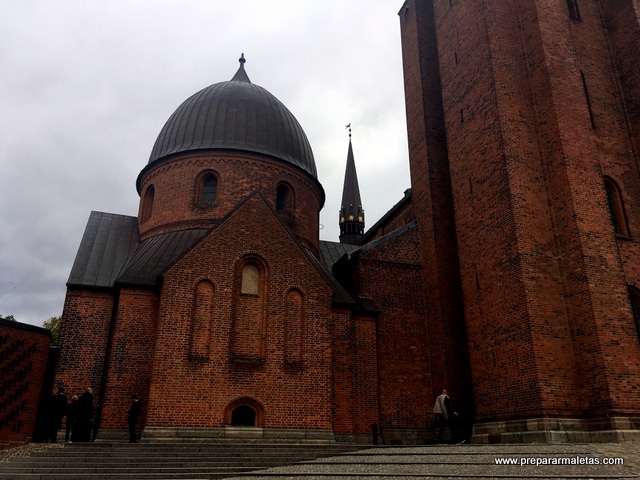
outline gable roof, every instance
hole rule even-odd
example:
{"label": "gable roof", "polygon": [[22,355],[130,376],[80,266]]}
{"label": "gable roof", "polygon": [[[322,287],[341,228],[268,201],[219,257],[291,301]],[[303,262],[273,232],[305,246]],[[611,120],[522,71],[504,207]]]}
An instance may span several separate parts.
{"label": "gable roof", "polygon": [[138,243],[137,217],[128,216],[92,211],[88,221],[68,280],[67,285],[98,287],[111,287],[131,254],[135,249]]}
{"label": "gable roof", "polygon": [[151,237],[140,242],[116,280],[117,283],[136,285],[154,285],[164,270],[185,253],[207,234],[211,230],[205,229],[192,229],[165,233]]}

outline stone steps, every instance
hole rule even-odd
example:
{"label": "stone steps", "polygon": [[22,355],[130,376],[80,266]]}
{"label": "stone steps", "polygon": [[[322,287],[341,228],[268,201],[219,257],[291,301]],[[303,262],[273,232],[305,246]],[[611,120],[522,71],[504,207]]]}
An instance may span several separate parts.
{"label": "stone steps", "polygon": [[333,444],[314,445],[300,444],[272,444],[240,443],[232,444],[227,442],[218,444],[187,443],[171,444],[128,444],[110,443],[39,445],[27,456],[18,456],[0,464],[0,478],[4,480],[52,480],[75,479],[81,480],[116,479],[204,479],[223,478],[276,466],[287,465],[321,457],[338,455],[359,448],[353,445],[345,446]]}
{"label": "stone steps", "polygon": [[[417,447],[337,445],[271,444],[114,444],[96,443],[41,446],[29,456],[16,457],[7,462],[0,462],[0,480],[68,480],[133,479],[146,480],[157,479],[196,480],[225,478],[243,480],[277,478],[283,480],[341,479],[490,479],[609,479],[640,478],[640,470],[637,463],[627,461],[625,465],[588,465],[596,460],[602,462],[607,454],[593,444],[534,445],[434,445]],[[548,463],[567,461],[569,465],[519,465],[522,459],[547,459]],[[629,461],[640,456],[640,446],[636,444],[620,447]],[[495,458],[515,460],[515,465],[498,465]]]}

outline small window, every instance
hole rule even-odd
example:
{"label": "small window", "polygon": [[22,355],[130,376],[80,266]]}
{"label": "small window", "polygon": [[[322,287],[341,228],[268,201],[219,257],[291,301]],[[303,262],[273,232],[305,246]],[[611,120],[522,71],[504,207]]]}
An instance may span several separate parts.
{"label": "small window", "polygon": [[153,185],[150,185],[147,189],[144,196],[141,214],[141,222],[143,223],[147,221],[151,218],[153,212],[153,208],[155,193],[155,189]]}
{"label": "small window", "polygon": [[196,181],[196,190],[195,201],[196,205],[207,206],[215,205],[217,202],[217,197],[218,177],[213,171],[208,171],[200,174]]}
{"label": "small window", "polygon": [[245,265],[242,271],[242,282],[241,293],[245,294],[254,295],[259,295],[259,289],[260,273],[257,265],[251,263],[246,265]]}
{"label": "small window", "polygon": [[604,181],[611,218],[615,233],[620,236],[626,237],[630,237],[630,232],[629,230],[621,192],[617,184],[610,177],[605,177]]}
{"label": "small window", "polygon": [[572,20],[581,21],[581,19],[578,4],[578,0],[567,0],[567,3],[569,12],[569,16]]}
{"label": "small window", "polygon": [[276,211],[281,212],[292,213],[294,208],[293,192],[290,186],[286,184],[281,184],[277,187],[276,198]]}

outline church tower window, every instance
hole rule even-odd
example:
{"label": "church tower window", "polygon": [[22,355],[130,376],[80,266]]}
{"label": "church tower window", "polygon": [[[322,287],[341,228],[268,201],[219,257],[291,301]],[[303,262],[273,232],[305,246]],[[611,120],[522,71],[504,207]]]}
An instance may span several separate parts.
{"label": "church tower window", "polygon": [[623,237],[630,237],[630,232],[629,230],[621,192],[615,181],[608,177],[604,177],[604,181],[611,218],[614,228],[616,234]]}
{"label": "church tower window", "polygon": [[278,185],[276,193],[276,211],[281,212],[292,213],[294,208],[293,192],[290,186],[283,183]]}
{"label": "church tower window", "polygon": [[213,171],[206,171],[199,175],[196,181],[196,188],[195,203],[198,205],[205,205],[209,206],[217,204],[218,177]]}
{"label": "church tower window", "polygon": [[153,206],[155,194],[155,189],[153,185],[150,185],[147,189],[145,193],[142,205],[141,218],[141,222],[143,223],[147,221],[151,218],[153,210]]}

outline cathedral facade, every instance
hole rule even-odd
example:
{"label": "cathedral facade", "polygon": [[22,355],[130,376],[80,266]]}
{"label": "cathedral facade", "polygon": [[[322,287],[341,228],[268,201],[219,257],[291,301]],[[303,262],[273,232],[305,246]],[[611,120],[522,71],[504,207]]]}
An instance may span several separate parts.
{"label": "cathedral facade", "polygon": [[638,172],[640,85],[638,57],[624,52],[640,51],[639,16],[632,0],[615,9],[590,1],[485,2],[480,8],[457,0],[407,0],[400,10],[412,186],[390,211],[365,232],[352,144],[348,146],[338,243],[319,240],[319,214],[325,199],[310,145],[294,115],[268,91],[250,81],[242,58],[233,79],[206,87],[182,103],[163,127],[136,184],[141,199],[138,217],[92,211],[71,272],[63,315],[57,383],[74,393],[93,386],[99,401],[95,420],[99,439],[126,435],[124,413],[134,392],[143,402],[143,436],[150,441],[171,439],[260,438],[268,440],[418,443],[432,439],[433,402],[442,387],[447,388],[477,442],[578,441],[636,438],[640,429],[640,251],[635,236],[640,228],[640,176]]}

